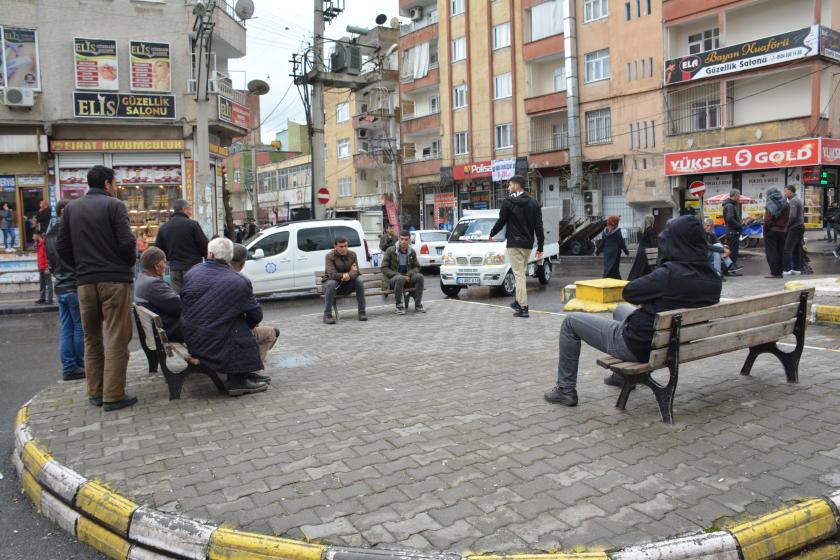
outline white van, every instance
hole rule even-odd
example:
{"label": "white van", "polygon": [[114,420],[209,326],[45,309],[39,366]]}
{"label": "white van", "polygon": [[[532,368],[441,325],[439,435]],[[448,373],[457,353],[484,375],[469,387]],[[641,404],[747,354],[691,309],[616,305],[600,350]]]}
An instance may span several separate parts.
{"label": "white van", "polygon": [[264,230],[245,243],[249,253],[242,273],[251,280],[255,295],[266,295],[278,292],[315,290],[315,273],[325,269],[325,255],[334,248],[334,242],[337,237],[346,237],[350,249],[356,253],[360,268],[370,267],[370,253],[361,224],[358,220],[332,219],[328,220],[308,220],[289,223]]}
{"label": "white van", "polygon": [[[494,210],[467,210],[455,226],[443,251],[442,264],[440,268],[440,284],[442,292],[447,296],[455,297],[461,289],[473,286],[488,286],[502,294],[510,296],[515,293],[515,281],[506,247],[505,227],[493,239],[489,238],[489,233],[499,217],[499,209]],[[551,278],[552,268],[551,259],[559,256],[559,245],[557,235],[560,218],[560,208],[552,207],[542,207],[543,227],[545,235],[543,257],[539,262],[536,258],[536,243],[528,260],[527,271],[528,276],[536,276],[542,284],[547,284]]]}

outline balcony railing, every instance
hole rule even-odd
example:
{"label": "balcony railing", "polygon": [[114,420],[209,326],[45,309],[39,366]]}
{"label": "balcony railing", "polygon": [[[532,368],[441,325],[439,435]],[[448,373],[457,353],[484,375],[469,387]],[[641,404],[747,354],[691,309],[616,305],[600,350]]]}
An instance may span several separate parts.
{"label": "balcony railing", "polygon": [[216,87],[219,94],[243,106],[247,106],[247,94],[239,90],[234,89],[229,83],[227,79],[218,79],[216,83]]}
{"label": "balcony railing", "polygon": [[[674,135],[719,129],[722,125],[722,116],[719,84],[714,83],[670,93],[666,96],[667,135]],[[731,104],[726,112],[728,124],[732,123],[733,113]],[[730,90],[731,82],[727,87],[727,98]]]}
{"label": "balcony railing", "polygon": [[427,116],[436,115],[440,114],[440,110],[439,109],[435,110],[422,113],[404,113],[402,116],[402,120],[403,122],[422,118]]}
{"label": "balcony railing", "polygon": [[421,20],[412,22],[408,24],[402,24],[400,27],[400,37],[404,36],[408,34],[438,23],[438,17],[436,12],[434,17],[430,20],[424,16]]}
{"label": "balcony railing", "polygon": [[409,158],[404,158],[403,161],[404,164],[408,164],[418,162],[432,160],[437,160],[441,159],[441,154],[438,152],[433,152],[426,155],[416,155]]}
{"label": "balcony railing", "polygon": [[565,123],[551,122],[532,121],[530,129],[530,151],[534,153],[558,151],[568,149],[568,131]]}
{"label": "balcony railing", "polygon": [[235,11],[233,0],[215,0],[217,6],[229,16],[237,23],[244,28],[246,27],[245,21],[238,16]]}

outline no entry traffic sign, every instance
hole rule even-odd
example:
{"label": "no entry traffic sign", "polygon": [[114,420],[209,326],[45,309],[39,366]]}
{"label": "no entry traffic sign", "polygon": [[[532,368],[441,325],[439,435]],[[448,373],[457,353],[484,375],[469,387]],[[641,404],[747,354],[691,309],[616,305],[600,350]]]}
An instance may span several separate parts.
{"label": "no entry traffic sign", "polygon": [[318,191],[318,199],[319,203],[324,204],[328,203],[330,199],[330,194],[328,188],[320,188]]}
{"label": "no entry traffic sign", "polygon": [[700,197],[704,195],[706,191],[706,187],[704,181],[693,181],[689,186],[689,191],[692,195]]}

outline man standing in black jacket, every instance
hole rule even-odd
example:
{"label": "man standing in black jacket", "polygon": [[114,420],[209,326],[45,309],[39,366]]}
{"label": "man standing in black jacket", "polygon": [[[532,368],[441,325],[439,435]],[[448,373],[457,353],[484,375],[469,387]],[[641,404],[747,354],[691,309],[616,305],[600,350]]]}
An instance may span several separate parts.
{"label": "man standing in black jacket", "polygon": [[207,253],[208,241],[199,223],[191,219],[191,208],[187,200],[179,199],[174,202],[174,213],[160,228],[155,243],[157,247],[164,251],[170,267],[171,282],[176,292],[181,292],[184,274],[195,265],[201,262]]}
{"label": "man standing in black jacket", "polygon": [[743,226],[741,219],[740,202],[741,192],[735,188],[730,191],[730,197],[723,204],[723,216],[726,229],[726,244],[730,252],[730,259],[733,261],[732,272],[742,269],[737,263],[739,254],[740,240],[741,233]]}
{"label": "man standing in black jacket", "polygon": [[516,174],[509,180],[508,187],[509,197],[504,200],[501,206],[498,220],[489,233],[490,239],[507,226],[505,234],[508,254],[516,281],[515,300],[510,306],[515,310],[514,316],[525,318],[529,317],[526,283],[526,270],[530,253],[533,248],[535,235],[537,240],[536,261],[541,260],[543,255],[544,235],[541,209],[539,203],[524,191],[525,178]]}
{"label": "man standing in black jacket", "polygon": [[132,336],[131,309],[131,285],[135,260],[136,240],[130,229],[128,214],[124,203],[118,200],[113,169],[98,164],[89,170],[87,176],[89,190],[86,195],[72,202],[65,208],[56,246],[59,257],[75,269],[80,310],[85,342],[84,354],[87,389],[91,404],[104,407],[106,411],[117,410],[135,404],[138,399],[125,395],[126,373],[129,354],[128,345]]}
{"label": "man standing in black jacket", "polygon": [[[549,402],[575,407],[578,402],[576,387],[581,340],[596,349],[626,361],[647,362],[649,358],[656,314],[674,309],[703,307],[718,304],[722,286],[721,279],[709,263],[703,226],[695,216],[682,216],[670,222],[664,233],[663,262],[653,272],[627,284],[623,291],[623,299],[640,307],[636,309],[628,305],[619,306],[613,320],[586,313],[571,313],[564,320],[560,331],[557,385],[543,397]],[[608,376],[607,384],[615,384]]]}

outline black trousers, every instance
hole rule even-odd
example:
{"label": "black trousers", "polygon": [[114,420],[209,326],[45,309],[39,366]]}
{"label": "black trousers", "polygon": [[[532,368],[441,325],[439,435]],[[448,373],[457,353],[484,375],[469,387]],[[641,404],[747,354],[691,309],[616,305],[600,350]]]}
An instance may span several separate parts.
{"label": "black trousers", "polygon": [[725,240],[728,247],[730,251],[730,257],[733,263],[732,265],[737,264],[739,253],[741,231],[731,231],[727,231]]}
{"label": "black trousers", "polygon": [[784,246],[783,265],[786,270],[790,270],[801,271],[802,267],[802,245],[804,234],[804,225],[791,227],[788,231]]}
{"label": "black trousers", "polygon": [[765,252],[771,275],[777,276],[781,275],[784,270],[783,259],[785,242],[786,236],[785,232],[773,231],[765,231],[764,236]]}

